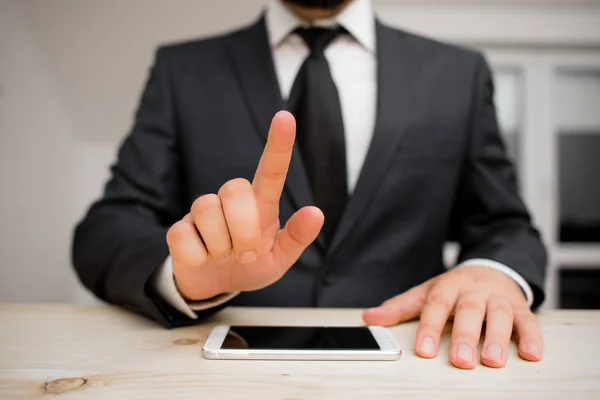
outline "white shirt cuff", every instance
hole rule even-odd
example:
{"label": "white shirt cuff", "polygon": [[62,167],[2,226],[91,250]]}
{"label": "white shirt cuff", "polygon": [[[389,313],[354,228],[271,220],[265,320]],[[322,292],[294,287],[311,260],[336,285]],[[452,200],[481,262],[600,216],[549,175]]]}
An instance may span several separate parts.
{"label": "white shirt cuff", "polygon": [[461,263],[456,267],[473,266],[478,266],[491,268],[499,271],[504,273],[514,280],[521,288],[523,291],[527,300],[529,306],[533,305],[534,297],[533,292],[530,285],[527,282],[521,275],[511,268],[499,262],[487,259],[470,259]]}
{"label": "white shirt cuff", "polygon": [[206,300],[190,302],[189,303],[182,297],[177,288],[174,280],[172,260],[170,255],[154,274],[152,284],[159,295],[168,303],[177,310],[186,315],[192,319],[198,319],[197,314],[193,311],[201,311],[218,306],[230,300],[239,294],[239,292],[225,293]]}

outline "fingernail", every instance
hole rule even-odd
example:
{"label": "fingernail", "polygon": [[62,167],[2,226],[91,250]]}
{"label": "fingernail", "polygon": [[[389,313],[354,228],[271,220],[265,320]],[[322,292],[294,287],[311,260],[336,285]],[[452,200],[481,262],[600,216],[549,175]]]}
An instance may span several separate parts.
{"label": "fingernail", "polygon": [[242,253],[240,256],[240,261],[243,263],[251,263],[255,261],[256,261],[257,256],[255,251],[249,251]]}
{"label": "fingernail", "polygon": [[537,356],[539,356],[539,347],[536,343],[532,342],[530,343],[528,343],[525,347],[525,351],[530,354]]}
{"label": "fingernail", "polygon": [[420,349],[421,353],[425,354],[426,355],[433,355],[435,350],[435,344],[434,340],[430,337],[426,336],[421,340]]}
{"label": "fingernail", "polygon": [[492,343],[487,346],[487,351],[486,349],[485,355],[493,359],[497,360],[501,360],[502,358],[502,349],[500,345],[496,343]]}
{"label": "fingernail", "polygon": [[458,359],[459,359],[466,362],[472,362],[473,358],[473,351],[469,346],[462,344],[458,346],[457,355]]}

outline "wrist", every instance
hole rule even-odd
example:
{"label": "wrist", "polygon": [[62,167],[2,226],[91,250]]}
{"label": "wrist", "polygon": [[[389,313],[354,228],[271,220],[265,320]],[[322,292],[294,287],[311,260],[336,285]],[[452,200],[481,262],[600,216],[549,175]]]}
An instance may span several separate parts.
{"label": "wrist", "polygon": [[233,292],[219,283],[219,279],[212,279],[206,275],[201,277],[195,276],[188,276],[182,277],[175,273],[174,272],[173,278],[177,291],[186,302],[201,301],[209,300],[227,293]]}

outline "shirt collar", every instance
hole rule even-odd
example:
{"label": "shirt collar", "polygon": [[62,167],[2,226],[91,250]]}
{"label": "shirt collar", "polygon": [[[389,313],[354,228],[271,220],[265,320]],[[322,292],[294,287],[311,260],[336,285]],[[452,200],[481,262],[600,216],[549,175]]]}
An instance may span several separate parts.
{"label": "shirt collar", "polygon": [[[331,19],[315,21],[314,25],[325,26],[337,24],[342,26],[364,47],[370,52],[375,53],[376,46],[375,42],[375,14],[370,0],[354,0],[339,13],[338,15]],[[295,29],[300,26],[306,26],[307,24],[293,13],[279,0],[271,0],[266,11],[266,24],[269,41],[271,47],[275,48]]]}

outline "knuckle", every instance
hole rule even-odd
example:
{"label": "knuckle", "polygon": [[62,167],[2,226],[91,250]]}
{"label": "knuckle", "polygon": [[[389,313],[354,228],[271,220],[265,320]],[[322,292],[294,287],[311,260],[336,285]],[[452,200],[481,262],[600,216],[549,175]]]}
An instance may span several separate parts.
{"label": "knuckle", "polygon": [[523,312],[521,316],[517,318],[517,324],[520,325],[520,331],[524,333],[531,334],[539,335],[540,329],[536,317],[531,311],[527,310],[526,312]]}
{"label": "knuckle", "polygon": [[287,175],[287,171],[283,170],[279,170],[274,168],[270,169],[265,169],[262,174],[262,178],[271,181],[276,181],[285,180],[285,179]]}
{"label": "knuckle", "polygon": [[197,214],[216,207],[220,207],[221,203],[219,197],[215,194],[206,194],[196,199],[192,205],[191,210],[193,214]]}
{"label": "knuckle", "polygon": [[295,229],[287,229],[289,240],[296,246],[304,246],[306,245],[305,241],[301,240],[299,237],[301,236],[299,232]]}
{"label": "knuckle", "polygon": [[245,232],[241,234],[238,234],[235,238],[235,242],[236,248],[254,248],[259,246],[260,242],[260,232]]}
{"label": "knuckle", "polygon": [[214,233],[210,235],[202,235],[202,238],[209,252],[213,255],[225,255],[224,253],[230,252],[231,247],[231,240],[228,234],[220,233]]}
{"label": "knuckle", "polygon": [[469,267],[462,267],[460,268],[456,268],[449,271],[448,273],[443,276],[445,279],[452,280],[465,280],[469,281],[473,279],[474,275],[471,268]]}
{"label": "knuckle", "polygon": [[453,341],[465,343],[475,344],[479,341],[481,332],[481,328],[476,332],[463,329],[458,330],[452,332],[452,337]]}
{"label": "knuckle", "polygon": [[457,310],[460,311],[466,311],[473,312],[479,315],[481,315],[485,314],[485,309],[484,305],[480,302],[472,299],[464,299],[459,301],[457,305]]}
{"label": "knuckle", "polygon": [[446,323],[446,321],[435,323],[432,321],[425,321],[421,320],[419,324],[419,331],[421,332],[425,332],[435,334],[439,334],[443,329]]}
{"label": "knuckle", "polygon": [[450,298],[441,293],[437,293],[435,292],[430,294],[426,301],[426,306],[429,307],[439,309],[447,313],[451,312],[453,305]]}
{"label": "knuckle", "polygon": [[167,239],[167,243],[171,245],[180,241],[187,235],[189,234],[189,228],[187,223],[183,221],[179,221],[172,225],[167,232],[166,239]]}
{"label": "knuckle", "polygon": [[237,178],[230,180],[223,185],[219,190],[218,194],[220,197],[235,196],[246,192],[251,188],[251,184],[247,179],[241,178]]}
{"label": "knuckle", "polygon": [[522,307],[517,310],[515,316],[518,321],[522,323],[537,323],[537,319],[534,313],[527,307]]}
{"label": "knuckle", "polygon": [[280,204],[280,198],[275,196],[261,196],[260,199],[262,203],[273,207],[278,207]]}
{"label": "knuckle", "polygon": [[218,249],[220,250],[212,251],[210,252],[210,256],[213,260],[218,261],[229,255],[231,252],[231,250],[229,249]]}
{"label": "knuckle", "polygon": [[174,272],[177,268],[186,267],[198,267],[204,265],[208,260],[208,255],[203,246],[191,245],[189,242],[179,246],[170,246],[169,251],[173,261]]}
{"label": "knuckle", "polygon": [[488,304],[488,312],[500,313],[512,316],[513,314],[513,307],[509,299],[503,296],[498,296],[491,299]]}
{"label": "knuckle", "polygon": [[230,225],[231,239],[236,250],[237,251],[243,251],[251,248],[256,249],[260,246],[261,240],[261,232],[259,223],[252,220],[250,221],[241,221],[244,223]]}

